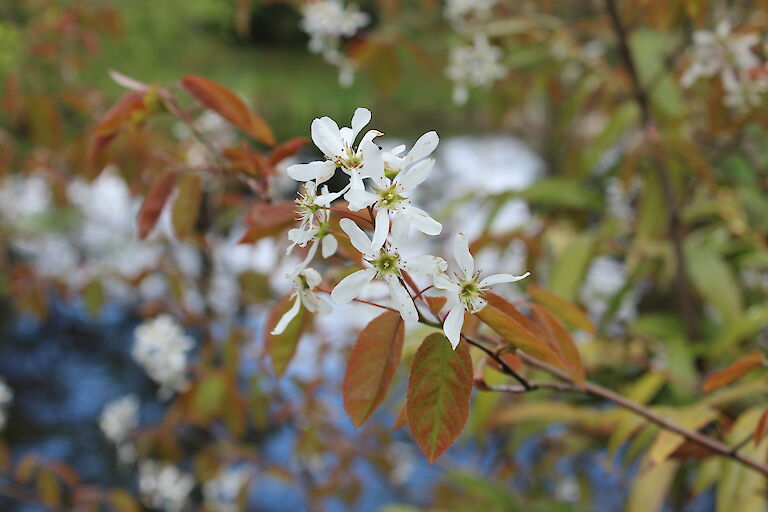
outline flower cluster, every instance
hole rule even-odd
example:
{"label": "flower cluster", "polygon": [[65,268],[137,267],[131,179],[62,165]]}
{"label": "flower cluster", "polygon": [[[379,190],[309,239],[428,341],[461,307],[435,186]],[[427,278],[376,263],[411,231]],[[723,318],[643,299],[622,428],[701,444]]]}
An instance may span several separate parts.
{"label": "flower cluster", "polygon": [[[288,235],[293,245],[309,245],[307,258],[287,277],[293,281],[293,304],[277,323],[272,334],[281,334],[302,308],[322,314],[330,312],[330,305],[319,296],[322,276],[309,266],[324,238],[334,236],[345,236],[361,256],[362,268],[344,277],[330,293],[334,303],[343,304],[358,299],[373,280],[385,283],[392,307],[398,311],[407,325],[416,323],[420,317],[417,301],[425,302],[423,291],[433,287],[446,297],[449,312],[445,320],[439,312],[435,315],[444,325],[446,335],[454,347],[458,344],[465,311],[475,314],[486,305],[482,295],[492,285],[520,280],[528,275],[500,274],[481,279],[470,253],[466,236],[459,234],[455,239],[454,253],[460,272],[451,276],[447,274],[448,264],[443,258],[427,254],[410,255],[411,228],[431,237],[442,233],[442,225],[413,203],[413,192],[429,175],[435,162],[430,157],[437,147],[440,137],[433,131],[421,136],[408,152],[403,145],[386,152],[373,142],[382,133],[371,129],[355,144],[359,134],[372,118],[369,110],[359,107],[355,112],[350,127],[339,128],[332,119],[325,117],[314,120],[311,127],[312,140],[325,155],[325,160],[290,166],[287,171],[292,178],[304,183],[304,194],[297,200],[301,237],[294,231]],[[338,192],[315,194],[319,186],[333,176],[337,168],[349,175],[349,183]],[[343,196],[347,203],[347,211],[342,210],[339,226],[343,233],[335,233],[328,216],[333,201]],[[429,285],[421,289],[413,277],[425,279]],[[363,228],[371,228],[370,237]]]}
{"label": "flower cluster", "polygon": [[175,466],[146,459],[139,464],[139,488],[143,501],[149,506],[167,512],[179,512],[185,508],[188,497],[195,484],[194,477],[190,474],[183,472]]}
{"label": "flower cluster", "polygon": [[6,413],[6,409],[13,399],[13,392],[9,386],[0,378],[0,431],[4,428],[7,420]]}
{"label": "flower cluster", "polygon": [[342,86],[350,86],[354,77],[354,68],[351,62],[340,49],[342,38],[349,38],[353,36],[362,28],[370,24],[370,15],[359,10],[355,5],[344,6],[340,0],[310,0],[303,7],[303,17],[300,25],[303,31],[309,35],[309,51],[321,54],[327,62],[339,68],[339,80]]}
{"label": "flower cluster", "polygon": [[726,20],[721,20],[714,31],[698,30],[694,33],[691,62],[681,78],[681,84],[685,87],[690,87],[701,78],[709,78],[719,75],[725,94],[722,102],[730,108],[743,109],[759,106],[762,102],[762,94],[768,91],[768,76],[764,73],[760,59],[753,49],[759,42],[759,37],[753,33],[742,34],[733,32],[730,23]]}
{"label": "flower cluster", "polygon": [[463,46],[458,46],[451,49],[449,57],[449,64],[446,70],[446,74],[450,80],[454,82],[453,98],[455,103],[461,105],[467,102],[470,87],[482,87],[489,88],[496,81],[506,77],[507,69],[501,62],[502,53],[500,48],[491,44],[486,36],[477,34],[474,38],[472,44]]}
{"label": "flower cluster", "polygon": [[136,340],[132,353],[133,357],[145,370],[151,378],[161,386],[160,391],[161,396],[167,397],[174,392],[185,390],[188,384],[186,372],[187,368],[187,353],[194,347],[194,340],[183,332],[182,327],[171,317],[167,315],[162,315],[152,320],[148,321],[137,327],[135,334]]}
{"label": "flower cluster", "polygon": [[102,431],[107,438],[117,446],[119,459],[124,462],[131,462],[135,460],[135,451],[133,445],[129,441],[129,434],[138,426],[139,418],[139,401],[137,396],[133,395],[128,395],[108,403],[103,410],[101,415],[99,424]]}

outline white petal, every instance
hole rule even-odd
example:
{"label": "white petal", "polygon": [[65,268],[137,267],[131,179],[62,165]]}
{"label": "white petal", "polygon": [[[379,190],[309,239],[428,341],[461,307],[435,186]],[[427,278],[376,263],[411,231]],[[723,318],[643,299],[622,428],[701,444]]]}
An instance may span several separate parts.
{"label": "white petal", "polygon": [[402,263],[402,268],[408,272],[420,275],[429,276],[436,276],[438,273],[443,272],[447,269],[447,262],[442,258],[430,255],[418,255],[420,256],[411,257]]}
{"label": "white petal", "polygon": [[395,214],[392,224],[392,233],[393,245],[399,248],[404,246],[409,236],[411,222],[409,214],[408,216],[406,210],[398,210]]}
{"label": "white petal", "polygon": [[423,233],[432,236],[439,235],[442,230],[442,225],[429,216],[426,212],[416,207],[412,206],[408,208],[408,215],[414,227]]}
{"label": "white petal", "polygon": [[342,155],[344,148],[340,130],[338,126],[334,120],[326,116],[327,117],[317,118],[312,122],[311,129],[311,136],[313,141],[320,150],[328,157],[333,158]]}
{"label": "white petal", "polygon": [[513,283],[521,280],[529,276],[531,272],[527,272],[524,274],[519,276],[515,276],[510,274],[497,274],[489,276],[481,280],[479,284],[480,288],[484,288],[503,283]]}
{"label": "white petal", "polygon": [[463,233],[458,233],[455,238],[454,243],[454,253],[455,259],[466,279],[470,279],[474,272],[474,260],[469,250],[467,236]]}
{"label": "white petal", "polygon": [[291,307],[280,319],[275,327],[271,332],[272,335],[278,335],[283,333],[293,318],[296,317],[300,310],[301,304],[300,298],[298,294],[297,294],[293,303]]}
{"label": "white petal", "polygon": [[371,248],[372,246],[371,240],[359,226],[352,220],[348,218],[344,218],[340,220],[340,226],[345,233],[350,237],[350,241],[355,248],[361,253],[365,255],[372,254]]}
{"label": "white petal", "polygon": [[326,315],[332,312],[332,307],[324,299],[320,298],[318,294],[306,290],[301,292],[301,297],[302,303],[306,309],[312,313],[322,315]]}
{"label": "white petal", "polygon": [[431,154],[436,148],[439,142],[439,138],[436,132],[430,131],[421,136],[416,142],[405,158],[407,163],[414,162]]}
{"label": "white petal", "polygon": [[457,347],[460,341],[461,330],[464,322],[464,307],[460,304],[456,304],[450,311],[444,321],[443,328],[446,336],[454,349]]}
{"label": "white petal", "polygon": [[375,203],[379,198],[377,195],[365,190],[360,190],[352,189],[345,194],[345,198],[349,203],[349,211],[357,211],[367,207]]}
{"label": "white petal", "polygon": [[314,289],[322,282],[322,278],[320,274],[316,270],[312,268],[306,268],[301,272],[306,280],[307,284],[310,289]]}
{"label": "white petal", "polygon": [[332,291],[331,297],[336,303],[341,304],[348,303],[361,294],[366,286],[373,280],[376,275],[376,271],[374,267],[354,272],[340,281]]}
{"label": "white petal", "polygon": [[312,180],[317,180],[317,183],[321,183],[331,178],[335,172],[336,164],[330,161],[316,161],[304,164],[295,164],[288,167],[287,172],[292,179],[302,182],[308,182]]}
{"label": "white petal", "polygon": [[350,182],[348,186],[350,190],[365,190],[365,185],[363,181],[364,175],[363,177],[361,173],[358,169],[354,169],[351,171],[349,171],[350,177]]}
{"label": "white petal", "polygon": [[396,277],[389,275],[386,279],[390,292],[390,296],[394,306],[400,313],[404,321],[408,324],[412,324],[418,322],[418,313],[411,297],[407,291]]}
{"label": "white petal", "polygon": [[365,134],[361,140],[359,147],[363,147],[363,145],[367,142],[372,142],[374,138],[383,135],[383,133],[377,130],[369,130],[369,131],[365,133]]}
{"label": "white petal", "polygon": [[320,194],[321,195],[316,196],[314,203],[320,206],[329,207],[332,202],[342,195],[342,192],[332,192],[334,193],[327,192],[327,187],[324,187],[324,193]]}
{"label": "white petal", "polygon": [[402,145],[399,145],[387,152],[389,154],[395,156],[399,155],[404,152],[406,148],[405,144],[400,144]]}
{"label": "white petal", "polygon": [[456,295],[460,292],[461,288],[460,286],[449,278],[447,274],[443,273],[438,273],[434,278],[434,284],[435,288],[451,292]]}
{"label": "white petal", "polygon": [[395,177],[395,181],[399,183],[403,188],[406,191],[412,190],[425,181],[429,174],[435,162],[435,159],[427,159],[415,165],[411,168],[401,172]]}
{"label": "white petal", "polygon": [[322,239],[322,243],[321,252],[323,258],[327,258],[335,254],[337,250],[338,246],[338,242],[333,235],[327,234]]}
{"label": "white petal", "polygon": [[389,232],[390,220],[388,210],[381,208],[376,212],[374,235],[371,244],[371,252],[374,253],[378,251],[382,248]]}
{"label": "white petal", "polygon": [[366,108],[357,108],[354,113],[351,123],[352,131],[353,135],[350,144],[351,145],[354,140],[363,128],[368,125],[371,119],[371,112]]}
{"label": "white petal", "polygon": [[384,186],[385,177],[384,172],[384,162],[381,150],[372,141],[368,140],[361,143],[360,149],[363,159],[362,174],[373,179],[376,184],[380,187]]}

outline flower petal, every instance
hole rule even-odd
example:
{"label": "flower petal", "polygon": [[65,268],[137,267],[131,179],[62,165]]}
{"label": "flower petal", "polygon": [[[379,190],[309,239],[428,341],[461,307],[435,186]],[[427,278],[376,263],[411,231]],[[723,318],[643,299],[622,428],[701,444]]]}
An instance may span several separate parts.
{"label": "flower petal", "polygon": [[460,341],[461,330],[464,322],[464,307],[460,304],[456,304],[450,311],[446,317],[443,324],[443,328],[446,336],[450,342],[452,346],[455,350]]}
{"label": "flower petal", "polygon": [[371,244],[371,252],[374,253],[381,249],[389,233],[390,220],[388,211],[383,208],[379,208],[376,214],[374,234]]}
{"label": "flower petal", "polygon": [[407,214],[407,210],[398,210],[395,214],[392,223],[392,240],[395,247],[400,248],[404,246],[409,236],[411,223],[410,216]]}
{"label": "flower petal", "polygon": [[318,148],[329,158],[334,158],[342,155],[344,148],[340,130],[336,122],[328,116],[314,119],[311,125],[311,138]]}
{"label": "flower petal", "polygon": [[361,253],[365,255],[369,255],[373,253],[371,249],[372,245],[371,239],[366,234],[354,221],[348,218],[342,218],[339,223],[343,231],[350,237],[350,241],[355,248]]}
{"label": "flower petal", "polygon": [[459,293],[461,289],[459,285],[452,280],[450,278],[446,273],[438,273],[434,278],[434,285],[436,289],[446,290],[455,294]]}
{"label": "flower petal", "polygon": [[366,286],[373,280],[376,275],[376,271],[373,267],[354,272],[340,281],[331,292],[331,297],[336,303],[341,304],[347,303],[358,297],[363,291]]}
{"label": "flower petal", "polygon": [[395,276],[387,275],[386,280],[389,287],[390,295],[393,305],[400,313],[404,321],[408,324],[412,324],[418,322],[418,313],[414,304],[413,300],[408,292],[399,280]]}
{"label": "flower petal", "polygon": [[365,190],[352,189],[345,194],[345,198],[349,203],[349,210],[354,212],[366,208],[374,203],[378,200],[378,196]]}
{"label": "flower petal", "polygon": [[335,254],[337,250],[338,246],[338,242],[333,235],[327,234],[322,238],[321,245],[321,253],[323,258],[327,258]]}
{"label": "flower petal", "polygon": [[531,272],[527,272],[524,274],[519,276],[515,276],[510,274],[497,274],[489,276],[480,281],[479,284],[480,288],[484,288],[503,283],[513,283],[521,280],[529,276]]}
{"label": "flower petal", "polygon": [[278,335],[283,333],[289,324],[298,314],[300,310],[301,305],[301,301],[299,295],[297,294],[293,303],[291,307],[280,319],[275,327],[271,332],[272,335]]}
{"label": "flower petal", "polygon": [[373,179],[376,184],[380,187],[385,186],[384,162],[380,148],[371,141],[367,140],[362,143],[361,144],[360,148],[363,158],[362,174]]}
{"label": "flower petal", "polygon": [[432,236],[439,235],[442,230],[442,225],[431,217],[424,211],[416,207],[412,206],[408,208],[408,214],[411,222],[414,227],[423,233]]}
{"label": "flower petal", "polygon": [[455,238],[454,243],[454,254],[456,262],[459,266],[465,278],[470,279],[474,272],[474,260],[469,250],[467,236],[463,233],[458,233]]}
{"label": "flower petal", "polygon": [[436,148],[439,142],[439,137],[435,131],[431,131],[424,134],[415,142],[413,147],[405,157],[406,163],[414,162],[423,158],[431,154]]}
{"label": "flower petal", "polygon": [[352,140],[349,144],[351,146],[357,136],[364,127],[368,125],[371,119],[371,112],[366,108],[356,108],[351,121],[352,133]]}
{"label": "flower petal", "polygon": [[410,257],[402,263],[402,268],[410,273],[427,276],[435,276],[441,272],[444,272],[447,268],[447,262],[443,259],[439,257],[430,255],[418,255],[420,256]]}
{"label": "flower petal", "polygon": [[403,171],[396,176],[394,181],[398,182],[403,188],[406,191],[412,190],[425,181],[434,165],[435,161],[434,159],[428,159],[420,162],[409,169]]}
{"label": "flower petal", "polygon": [[322,278],[320,274],[316,270],[312,268],[305,268],[301,273],[304,277],[310,289],[314,289],[322,282]]}
{"label": "flower petal", "polygon": [[335,172],[336,164],[331,161],[315,161],[304,164],[295,164],[288,167],[287,174],[294,180],[302,182],[308,182],[312,180],[317,180],[317,183],[321,183],[331,178]]}

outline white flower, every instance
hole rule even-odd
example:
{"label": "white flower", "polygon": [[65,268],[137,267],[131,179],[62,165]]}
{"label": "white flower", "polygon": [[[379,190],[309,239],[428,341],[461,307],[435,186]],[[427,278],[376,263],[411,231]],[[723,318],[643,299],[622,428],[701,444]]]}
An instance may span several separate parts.
{"label": "white flower", "polygon": [[749,34],[737,35],[732,33],[730,23],[726,20],[721,20],[714,32],[703,30],[697,30],[693,35],[692,59],[689,67],[681,78],[681,84],[685,87],[689,87],[701,77],[710,77],[728,71],[749,69],[759,65],[759,61],[752,49],[760,40],[756,34]]}
{"label": "white flower", "polygon": [[427,178],[434,164],[434,159],[423,159],[433,152],[438,145],[439,139],[434,130],[421,136],[410,151],[404,157],[400,156],[405,146],[399,146],[388,153],[379,153],[380,158],[373,155],[368,167],[375,185],[371,192],[364,190],[350,190],[345,197],[350,203],[350,210],[355,211],[373,205],[395,213],[392,230],[404,236],[411,226],[428,235],[438,235],[443,227],[425,212],[414,206],[409,198],[410,193]]}
{"label": "white flower", "polygon": [[341,37],[349,38],[353,36],[362,28],[370,22],[370,15],[359,10],[355,5],[344,6],[340,0],[316,0],[305,3],[303,7],[303,17],[300,28],[310,36],[309,47],[313,53],[326,53],[330,51],[336,51]]}
{"label": "white flower", "polygon": [[[355,147],[355,141],[358,135],[371,119],[371,112],[365,108],[357,108],[354,113],[350,127],[340,128],[334,120],[327,116],[314,119],[311,125],[311,136],[313,141],[326,157],[326,161],[317,161],[304,164],[296,164],[289,167],[287,171],[289,176],[298,181],[304,182],[315,180],[318,185],[330,179],[334,174],[336,167],[340,167],[344,172],[350,175],[350,184],[337,194],[336,197],[350,189],[364,189],[363,178],[370,176],[367,162],[371,161],[375,164],[380,158],[380,149],[371,141],[382,133],[371,129],[363,136],[359,144]],[[318,201],[327,201],[327,197],[319,196]]]}
{"label": "white flower", "polygon": [[436,288],[447,291],[448,295],[446,304],[450,309],[443,326],[446,335],[454,349],[458,345],[464,320],[464,311],[471,313],[476,313],[483,309],[487,303],[481,296],[493,285],[504,283],[511,283],[519,281],[530,275],[529,271],[519,276],[508,274],[495,274],[480,280],[480,271],[475,271],[474,260],[470,252],[467,238],[463,233],[459,233],[454,240],[454,258],[460,269],[460,273],[455,274],[453,278],[444,273],[438,274],[435,278],[434,284]]}
{"label": "white flower", "polygon": [[146,459],[139,464],[139,489],[144,501],[148,506],[168,512],[179,512],[185,507],[188,496],[195,483],[192,475],[181,471],[175,466]]}
{"label": "white flower", "polygon": [[397,234],[393,232],[393,243],[385,244],[389,229],[389,215],[386,209],[379,209],[376,216],[373,239],[369,238],[361,228],[350,219],[346,218],[340,221],[340,225],[350,238],[350,242],[362,255],[370,267],[352,273],[336,285],[331,294],[332,299],[339,304],[347,303],[358,297],[374,278],[381,278],[387,283],[393,304],[407,323],[415,323],[418,319],[418,314],[411,296],[401,280],[403,271],[419,275],[433,276],[447,268],[447,263],[441,258],[429,255],[423,255],[407,258],[399,254]]}
{"label": "white flower", "polygon": [[0,378],[0,431],[4,428],[7,418],[6,413],[7,406],[12,402],[13,398],[13,392],[11,388]]}
{"label": "white flower", "polygon": [[722,73],[721,77],[725,93],[723,100],[725,106],[739,110],[745,110],[751,107],[757,107],[761,105],[763,101],[763,95],[768,89],[768,78],[762,75],[755,75],[754,78],[750,72],[745,69],[737,75],[733,70],[726,70]]}
{"label": "white flower", "polygon": [[491,10],[496,3],[496,0],[447,0],[445,7],[445,16],[449,21],[455,25],[460,25],[469,18],[477,20],[482,20],[487,18]]}
{"label": "white flower", "polygon": [[297,200],[299,219],[300,223],[299,227],[289,230],[288,239],[292,242],[287,251],[288,255],[296,245],[303,247],[310,241],[314,239],[320,241],[322,248],[322,255],[325,259],[335,254],[339,243],[332,234],[329,226],[330,212],[327,208],[330,204],[339,194],[330,194],[327,187],[322,187],[322,195],[318,201],[317,190],[317,184],[313,181],[309,181],[304,184],[304,193],[299,195]]}
{"label": "white flower", "polygon": [[119,443],[127,439],[131,431],[136,428],[138,424],[139,402],[138,397],[131,394],[112,401],[105,406],[101,414],[99,424],[102,431],[107,438],[114,443]]}
{"label": "white flower", "polygon": [[311,312],[322,316],[330,314],[332,311],[330,304],[320,297],[315,290],[322,281],[321,275],[315,270],[311,268],[305,268],[301,264],[295,271],[286,277],[293,282],[293,290],[292,295],[294,299],[292,306],[280,319],[270,334],[277,335],[282,334],[289,324],[292,319],[298,314],[302,305]]}
{"label": "white flower", "polygon": [[236,512],[240,510],[236,501],[241,491],[249,479],[249,473],[242,467],[236,468],[227,468],[219,470],[215,477],[205,482],[203,486],[203,493],[205,501],[207,507],[217,512]]}
{"label": "white flower", "polygon": [[501,49],[490,44],[489,40],[484,35],[476,35],[472,45],[455,47],[449,53],[449,64],[446,70],[446,74],[454,83],[454,103],[461,105],[467,101],[469,87],[489,87],[497,80],[504,78],[508,71],[500,62],[502,54]]}
{"label": "white flower", "polygon": [[171,317],[167,315],[162,315],[154,319],[145,322],[137,328],[135,333],[136,341],[132,353],[134,358],[145,370],[151,378],[161,386],[160,395],[168,396],[175,391],[183,391],[188,385],[186,374],[187,364],[187,352],[193,348],[194,340],[184,333],[180,325]]}

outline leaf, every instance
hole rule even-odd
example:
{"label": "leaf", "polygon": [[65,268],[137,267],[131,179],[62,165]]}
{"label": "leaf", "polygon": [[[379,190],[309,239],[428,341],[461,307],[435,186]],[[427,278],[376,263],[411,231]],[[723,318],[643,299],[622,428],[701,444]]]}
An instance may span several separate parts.
{"label": "leaf", "polygon": [[754,444],[756,448],[765,436],[768,431],[768,407],[761,415],[758,422],[754,435]]}
{"label": "leaf", "polygon": [[407,424],[408,420],[407,413],[407,404],[403,403],[399,410],[394,422],[392,426],[391,425],[391,430],[396,430]]}
{"label": "leaf", "polygon": [[549,276],[549,288],[551,292],[569,301],[573,301],[593,253],[595,242],[595,237],[590,231],[580,235],[570,242],[557,256]]}
{"label": "leaf", "polygon": [[383,402],[395,374],[401,358],[404,336],[404,324],[399,312],[385,312],[370,322],[360,333],[350,355],[347,365],[342,388],[345,409],[355,426],[361,426]]}
{"label": "leaf", "polygon": [[482,321],[497,333],[516,347],[529,355],[542,361],[556,366],[565,368],[565,365],[558,355],[543,341],[539,339],[519,322],[510,316],[493,306],[489,304],[476,314]]}
{"label": "leaf", "polygon": [[177,187],[177,194],[172,207],[172,222],[175,235],[180,239],[185,239],[194,232],[194,228],[198,218],[202,199],[203,185],[202,178],[196,173],[188,172],[180,175]]}
{"label": "leaf", "polygon": [[285,312],[293,305],[293,297],[289,294],[280,299],[272,309],[265,324],[264,338],[266,351],[270,357],[274,371],[278,377],[282,376],[295,353],[297,345],[303,330],[306,315],[305,308],[301,307],[298,314],[288,325],[282,334],[274,335],[271,332]]}
{"label": "leaf", "polygon": [[43,468],[38,472],[36,481],[37,493],[40,497],[42,502],[48,506],[54,508],[58,507],[61,503],[61,487],[59,482],[51,471],[46,468]]}
{"label": "leaf", "polygon": [[594,335],[595,329],[589,317],[580,309],[572,303],[549,291],[535,283],[529,283],[527,289],[534,301],[544,306],[549,310],[571,326],[588,332]]}
{"label": "leaf", "polygon": [[[670,410],[663,415],[675,423],[688,429],[696,431],[716,418],[717,414],[714,410],[703,406],[695,406],[677,410]],[[647,458],[652,464],[660,464],[669,458],[686,440],[683,436],[668,430],[661,430],[655,440],[653,444],[648,451]]]}
{"label": "leaf", "polygon": [[448,339],[442,334],[435,333],[425,338],[415,355],[410,370],[407,394],[407,413],[409,426],[414,437],[424,454],[431,463],[437,460],[461,433],[469,414],[469,405],[473,384],[473,370],[468,344],[461,343],[453,350]]}
{"label": "leaf", "polygon": [[157,95],[155,91],[131,91],[122,97],[102,116],[92,130],[94,136],[90,152],[92,157],[96,156],[107,147],[120,131],[128,127],[139,125],[145,121],[154,113],[158,111]]}
{"label": "leaf", "polygon": [[704,381],[703,388],[703,392],[709,392],[729,384],[741,378],[750,371],[763,365],[763,358],[762,353],[758,350],[754,350],[740,358],[727,368],[711,375]]}
{"label": "leaf", "polygon": [[200,76],[188,75],[181,79],[181,85],[191,94],[207,107],[215,111],[234,125],[255,139],[267,145],[271,146],[275,144],[275,138],[269,125],[259,116],[249,109],[245,103],[233,92],[220,84]]}
{"label": "leaf", "polygon": [[239,243],[252,243],[262,238],[279,234],[293,224],[296,219],[296,205],[292,202],[283,202],[281,203],[260,203],[253,207],[246,220],[249,227]]}
{"label": "leaf", "polygon": [[531,306],[534,315],[544,327],[547,331],[549,335],[550,345],[558,354],[563,361],[568,365],[573,381],[579,389],[584,389],[585,381],[585,372],[579,351],[573,339],[570,334],[554,316],[540,305],[535,304]]}
{"label": "leaf", "polygon": [[111,507],[113,507],[116,512],[140,512],[141,509],[131,494],[123,490],[116,490],[109,493],[109,500]]}
{"label": "leaf", "polygon": [[660,510],[664,502],[678,467],[680,463],[671,461],[667,461],[661,464],[641,470],[640,474],[634,479],[626,507],[626,512],[655,512]]}
{"label": "leaf", "polygon": [[702,296],[720,312],[726,324],[739,324],[743,315],[743,302],[740,290],[732,270],[718,254],[708,248],[686,244],[685,255],[691,281]]}
{"label": "leaf", "polygon": [[268,159],[268,163],[272,166],[279,164],[283,160],[297,154],[301,149],[310,140],[305,137],[295,137],[276,146],[271,152]]}
{"label": "leaf", "polygon": [[156,179],[147,193],[138,214],[138,233],[141,240],[145,239],[151,232],[158,220],[165,205],[173,190],[176,180],[177,172],[172,169],[167,169]]}
{"label": "leaf", "polygon": [[539,180],[521,192],[520,196],[529,202],[541,206],[559,208],[570,208],[580,210],[599,210],[601,206],[600,196],[590,189],[570,179],[551,177]]}

